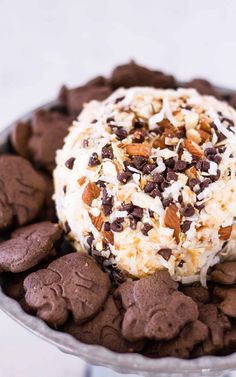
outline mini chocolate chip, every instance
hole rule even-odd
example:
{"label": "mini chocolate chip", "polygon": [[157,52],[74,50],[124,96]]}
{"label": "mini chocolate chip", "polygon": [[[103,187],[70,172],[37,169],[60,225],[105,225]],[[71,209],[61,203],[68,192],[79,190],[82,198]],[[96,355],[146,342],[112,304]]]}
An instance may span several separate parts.
{"label": "mini chocolate chip", "polygon": [[64,194],[66,194],[67,188],[66,184],[65,186],[64,184],[63,189]]}
{"label": "mini chocolate chip", "polygon": [[135,218],[131,216],[129,220],[130,220],[130,227],[132,230],[136,230],[137,226],[137,224],[138,220]]}
{"label": "mini chocolate chip", "polygon": [[158,252],[159,256],[160,255],[167,261],[169,260],[171,255],[172,255],[172,250],[168,248],[162,248],[164,249],[160,249]]}
{"label": "mini chocolate chip", "polygon": [[115,104],[116,104],[122,101],[122,100],[126,97],[122,96],[115,99]]}
{"label": "mini chocolate chip", "polygon": [[74,165],[75,158],[73,157],[69,158],[65,163],[65,165],[68,169],[72,170]]}
{"label": "mini chocolate chip", "polygon": [[185,262],[184,260],[181,260],[178,265],[178,267],[182,268]]}
{"label": "mini chocolate chip", "polygon": [[185,170],[187,166],[187,165],[186,161],[179,160],[175,162],[174,169],[175,170],[179,172],[181,172]]}
{"label": "mini chocolate chip", "polygon": [[100,163],[98,156],[98,154],[96,153],[92,153],[91,158],[90,156],[88,164],[91,168],[92,167],[99,165]]}
{"label": "mini chocolate chip", "polygon": [[194,164],[197,170],[202,170],[202,162],[204,161],[200,160],[196,160],[198,161],[194,161]]}
{"label": "mini chocolate chip", "polygon": [[163,192],[165,189],[165,188],[169,187],[169,183],[166,181],[165,181],[161,183],[160,188]]}
{"label": "mini chocolate chip", "polygon": [[94,240],[94,237],[91,233],[87,238],[87,242],[90,247],[91,247]]}
{"label": "mini chocolate chip", "polygon": [[108,144],[106,145],[102,148],[102,158],[114,159],[112,158],[114,158],[113,151],[111,145]]}
{"label": "mini chocolate chip", "polygon": [[220,177],[221,173],[219,169],[217,169],[217,174],[215,175],[211,175],[210,178],[213,182],[217,181]]}
{"label": "mini chocolate chip", "polygon": [[103,188],[107,186],[106,185],[104,181],[100,180],[99,179],[96,183],[98,186]]}
{"label": "mini chocolate chip", "polygon": [[191,225],[191,221],[187,220],[186,221],[185,220],[181,226],[181,229],[183,233],[185,233],[189,230]]}
{"label": "mini chocolate chip", "polygon": [[170,181],[177,181],[178,179],[178,175],[173,171],[168,171],[167,174],[167,180]]}
{"label": "mini chocolate chip", "polygon": [[158,188],[154,188],[149,194],[150,196],[154,198],[158,196],[159,197],[161,197],[162,196],[160,190]]}
{"label": "mini chocolate chip", "polygon": [[195,204],[195,207],[200,213],[201,211],[204,207],[204,204],[200,204],[200,205]]}
{"label": "mini chocolate chip", "polygon": [[210,167],[210,162],[206,160],[204,160],[203,162],[202,160],[201,169],[202,171],[207,172],[208,172],[208,171]]}
{"label": "mini chocolate chip", "polygon": [[108,122],[106,123],[110,123],[115,121],[114,117],[108,117],[106,121]]}
{"label": "mini chocolate chip", "polygon": [[154,227],[148,223],[144,223],[143,227],[141,228],[141,232],[142,232],[144,236],[148,236],[148,232]]}
{"label": "mini chocolate chip", "polygon": [[122,232],[123,230],[123,225],[118,221],[117,220],[113,221],[110,225],[110,229],[114,232]]}
{"label": "mini chocolate chip", "polygon": [[132,203],[125,203],[127,204],[122,204],[121,209],[123,211],[128,211],[126,212],[131,213],[133,211],[134,207]]}
{"label": "mini chocolate chip", "polygon": [[103,226],[105,231],[110,231],[110,223],[108,222],[104,222],[104,225]]}
{"label": "mini chocolate chip", "polygon": [[157,167],[155,166],[157,165],[148,163],[146,164],[142,167],[142,170],[143,174],[149,174]]}
{"label": "mini chocolate chip", "polygon": [[156,184],[161,184],[164,180],[164,178],[161,174],[157,173],[153,175],[152,178],[153,182],[158,183]]}
{"label": "mini chocolate chip", "polygon": [[213,147],[208,147],[210,148],[206,148],[204,151],[205,156],[207,157],[209,155],[213,155],[217,154],[217,149]]}
{"label": "mini chocolate chip", "polygon": [[157,185],[153,182],[149,182],[145,185],[144,190],[144,192],[147,193],[151,192],[156,186]]}
{"label": "mini chocolate chip", "polygon": [[220,155],[215,155],[214,158],[214,162],[218,164],[221,162],[222,158]]}
{"label": "mini chocolate chip", "polygon": [[194,212],[194,208],[189,202],[185,208],[182,213],[184,215],[182,216],[189,217],[190,217],[194,215],[195,211]]}
{"label": "mini chocolate chip", "polygon": [[71,229],[67,221],[66,221],[64,225],[65,233],[67,234],[71,232]]}
{"label": "mini chocolate chip", "polygon": [[166,160],[165,161],[165,165],[170,168],[173,169],[175,165],[175,162],[174,158],[170,158]]}
{"label": "mini chocolate chip", "polygon": [[128,134],[126,130],[123,128],[120,127],[115,130],[115,134],[119,140],[122,140],[126,138]]}
{"label": "mini chocolate chip", "polygon": [[191,179],[189,179],[187,185],[188,183],[188,186],[192,189],[197,185],[201,184],[200,183],[199,179],[193,178]]}
{"label": "mini chocolate chip", "polygon": [[213,183],[212,182],[210,178],[206,178],[203,182],[200,183],[201,192],[202,191],[209,186],[209,184]]}
{"label": "mini chocolate chip", "polygon": [[144,165],[147,161],[147,159],[141,156],[135,156],[132,161],[135,168],[139,170],[143,170],[142,169]]}
{"label": "mini chocolate chip", "polygon": [[107,190],[105,189],[107,188],[103,188],[102,199],[102,204],[112,205],[113,203],[113,196],[108,194]]}
{"label": "mini chocolate chip", "polygon": [[162,135],[163,134],[165,130],[164,126],[159,125],[154,129],[151,131],[153,132],[157,135]]}
{"label": "mini chocolate chip", "polygon": [[95,119],[90,123],[94,124],[97,123],[97,119]]}
{"label": "mini chocolate chip", "polygon": [[120,173],[117,176],[117,177],[119,181],[120,182],[124,184],[126,184],[132,177],[132,173],[128,171]]}
{"label": "mini chocolate chip", "polygon": [[87,148],[88,146],[88,139],[84,139],[82,143],[83,148]]}
{"label": "mini chocolate chip", "polygon": [[134,208],[131,214],[134,218],[141,219],[142,219],[143,215],[143,209],[137,206],[134,206]]}
{"label": "mini chocolate chip", "polygon": [[133,135],[132,141],[135,143],[142,143],[145,139],[145,133],[141,130],[136,130]]}
{"label": "mini chocolate chip", "polygon": [[172,199],[164,199],[162,202],[164,208],[166,208],[172,203]]}
{"label": "mini chocolate chip", "polygon": [[154,211],[153,211],[149,209],[148,212],[149,212],[149,216],[152,218],[154,218]]}
{"label": "mini chocolate chip", "polygon": [[107,204],[103,204],[102,206],[103,212],[105,216],[109,216],[112,212],[112,205]]}

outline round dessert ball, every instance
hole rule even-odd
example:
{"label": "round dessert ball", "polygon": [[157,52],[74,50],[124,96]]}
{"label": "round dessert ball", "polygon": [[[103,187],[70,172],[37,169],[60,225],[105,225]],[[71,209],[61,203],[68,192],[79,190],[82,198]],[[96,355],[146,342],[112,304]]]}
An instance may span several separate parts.
{"label": "round dessert ball", "polygon": [[102,259],[106,265],[111,265],[135,277],[141,277],[162,269],[168,269],[172,277],[185,283],[200,280],[205,285],[208,268],[221,260],[236,257],[235,243],[236,239],[235,225],[236,213],[236,182],[235,178],[236,158],[236,112],[225,103],[208,96],[203,96],[192,89],[164,90],[141,87],[135,87],[128,89],[119,89],[103,102],[92,101],[85,106],[78,119],[74,122],[66,139],[63,149],[57,152],[57,166],[54,172],[55,188],[55,200],[59,220],[78,251],[86,250],[91,254]]}

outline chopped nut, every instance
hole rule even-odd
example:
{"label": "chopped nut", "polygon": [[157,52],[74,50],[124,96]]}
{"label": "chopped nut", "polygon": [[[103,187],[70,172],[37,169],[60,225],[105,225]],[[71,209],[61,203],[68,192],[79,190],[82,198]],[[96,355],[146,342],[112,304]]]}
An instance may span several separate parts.
{"label": "chopped nut", "polygon": [[86,186],[82,195],[82,199],[84,203],[90,206],[91,206],[92,203],[94,199],[98,198],[98,197],[100,193],[100,189],[95,183],[89,182]]}
{"label": "chopped nut", "polygon": [[197,178],[197,171],[195,167],[193,165],[192,167],[186,170],[185,172],[188,177],[188,178],[193,179],[193,178]]}
{"label": "chopped nut", "polygon": [[114,244],[114,236],[113,232],[109,231],[105,231],[105,229],[102,233],[102,235],[105,241],[111,244]]}
{"label": "chopped nut", "polygon": [[184,145],[185,147],[189,152],[190,153],[195,157],[197,157],[199,158],[203,156],[204,154],[204,153],[201,147],[193,141],[192,141],[188,139],[187,138],[184,142]]}
{"label": "chopped nut", "polygon": [[198,132],[201,138],[202,142],[204,142],[208,140],[210,140],[211,136],[211,134],[205,131],[200,129],[199,131],[198,129]]}
{"label": "chopped nut", "polygon": [[147,145],[143,144],[134,143],[126,145],[126,152],[131,156],[142,156],[147,158],[150,156],[151,152],[151,147]]}
{"label": "chopped nut", "polygon": [[97,217],[93,216],[90,212],[89,216],[93,224],[98,231],[100,231],[102,227],[104,220],[103,222],[103,217],[101,213],[100,212],[99,216],[95,216]]}
{"label": "chopped nut", "polygon": [[177,242],[179,242],[180,226],[180,218],[178,209],[175,204],[171,204],[166,210],[164,220],[165,225],[170,228],[174,230],[174,235],[176,239]]}
{"label": "chopped nut", "polygon": [[218,232],[220,240],[228,240],[231,234],[232,230],[232,226],[228,226],[226,227],[220,227],[219,232]]}
{"label": "chopped nut", "polygon": [[186,131],[186,133],[187,139],[188,139],[198,144],[200,144],[202,140],[198,130],[192,129],[190,129]]}
{"label": "chopped nut", "polygon": [[196,113],[190,113],[186,115],[185,116],[185,126],[186,130],[194,129],[197,125],[199,120],[199,115]]}
{"label": "chopped nut", "polygon": [[200,129],[206,132],[211,133],[211,129],[210,120],[207,118],[201,118],[199,122]]}
{"label": "chopped nut", "polygon": [[81,177],[77,180],[77,181],[80,186],[81,186],[85,183],[86,179],[86,178],[87,177],[83,176]]}

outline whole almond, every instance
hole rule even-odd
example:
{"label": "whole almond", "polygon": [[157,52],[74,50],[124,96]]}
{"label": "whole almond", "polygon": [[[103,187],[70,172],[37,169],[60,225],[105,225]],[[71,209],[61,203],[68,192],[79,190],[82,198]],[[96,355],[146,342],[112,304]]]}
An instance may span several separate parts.
{"label": "whole almond", "polygon": [[105,231],[105,229],[102,233],[103,237],[105,241],[111,244],[114,244],[114,234],[110,231]]}
{"label": "whole almond", "polygon": [[185,147],[188,151],[190,153],[195,157],[199,157],[198,158],[202,157],[204,153],[201,147],[193,141],[189,140],[190,139],[185,139],[184,144]]}
{"label": "whole almond", "polygon": [[82,198],[83,202],[89,206],[91,206],[92,203],[94,199],[98,198],[98,197],[100,193],[100,189],[95,183],[89,182],[86,186],[82,195]]}
{"label": "whole almond", "polygon": [[151,152],[151,147],[148,145],[136,143],[132,143],[127,145],[126,146],[126,152],[131,156],[140,156],[148,158],[150,156]]}
{"label": "whole almond", "polygon": [[166,210],[164,220],[165,226],[170,228],[174,230],[174,235],[178,244],[179,241],[180,227],[180,218],[178,209],[175,204],[171,204]]}
{"label": "whole almond", "polygon": [[100,212],[99,216],[94,216],[91,214],[89,214],[91,220],[96,229],[99,231],[101,230],[103,223],[103,217],[101,213]]}
{"label": "whole almond", "polygon": [[231,234],[232,230],[232,226],[228,226],[226,227],[220,227],[219,231],[218,232],[220,240],[228,240]]}

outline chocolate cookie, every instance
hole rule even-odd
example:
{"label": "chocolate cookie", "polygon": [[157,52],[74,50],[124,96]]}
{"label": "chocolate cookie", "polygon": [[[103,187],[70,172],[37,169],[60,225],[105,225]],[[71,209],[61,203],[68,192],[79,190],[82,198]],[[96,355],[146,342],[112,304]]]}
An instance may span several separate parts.
{"label": "chocolate cookie", "polygon": [[121,65],[115,68],[112,74],[110,82],[114,90],[115,89],[121,87],[128,88],[134,86],[149,86],[159,88],[176,88],[176,82],[173,76],[164,74],[163,72],[150,70],[142,66],[138,65],[133,61],[131,62],[127,64]]}
{"label": "chocolate cookie", "polygon": [[89,344],[101,345],[110,349],[113,351],[122,353],[131,352],[140,352],[144,346],[144,342],[131,343],[127,341],[122,337],[121,332],[121,324],[122,318],[120,313],[116,305],[112,296],[109,297],[104,306],[101,310],[97,315],[97,316],[84,324],[80,325],[73,322],[71,322],[64,327],[64,330],[69,333],[82,342]]}
{"label": "chocolate cookie", "polygon": [[210,296],[209,291],[207,288],[200,286],[182,286],[181,289],[182,292],[186,295],[190,297],[198,304],[209,303],[210,301]]}
{"label": "chocolate cookie", "polygon": [[70,114],[75,117],[79,114],[82,109],[84,104],[94,99],[99,101],[103,100],[109,96],[112,91],[107,80],[103,77],[100,76],[90,81],[86,84],[82,86],[72,89],[68,89],[65,85],[61,90],[59,94],[59,98],[62,103],[68,108]]}
{"label": "chocolate cookie", "polygon": [[45,193],[46,189],[44,180],[39,173],[35,171],[30,163],[23,158],[18,156],[2,155],[0,158],[0,169],[1,173],[0,182],[0,230],[9,227],[15,221],[20,225],[24,225],[31,221],[35,218],[42,206],[45,199]]}
{"label": "chocolate cookie", "polygon": [[236,288],[226,287],[218,287],[218,286],[214,288],[214,296],[218,298],[221,302],[220,301],[219,307],[224,314],[230,317],[236,318]]}
{"label": "chocolate cookie", "polygon": [[62,231],[57,224],[53,224],[49,222],[43,222],[20,228],[11,234],[11,239],[0,244],[0,272],[6,271],[10,271],[14,273],[22,272],[27,270],[38,264],[42,260],[46,259],[50,256],[55,254],[54,243],[59,240],[62,234]]}
{"label": "chocolate cookie", "polygon": [[208,328],[208,336],[206,340],[202,344],[195,348],[192,356],[196,357],[204,355],[210,355],[220,351],[223,347],[224,343],[224,333],[229,330],[231,326],[230,322],[226,316],[218,310],[217,306],[213,304],[202,305],[199,309],[199,320],[205,324]]}
{"label": "chocolate cookie", "polygon": [[30,156],[28,145],[28,141],[31,135],[31,127],[30,122],[20,122],[16,123],[11,134],[11,143],[16,152],[23,157],[27,158],[31,157]]}
{"label": "chocolate cookie", "polygon": [[210,82],[204,79],[199,78],[195,78],[187,83],[186,86],[187,87],[196,89],[200,94],[205,95],[210,95],[215,97],[219,99],[223,99],[221,95],[214,87]]}
{"label": "chocolate cookie", "polygon": [[124,318],[122,326],[122,333],[124,337],[130,341],[136,341],[145,338],[157,340],[168,340],[174,338],[186,324],[195,320],[198,318],[198,311],[196,303],[192,299],[177,291],[177,284],[172,279],[167,271],[159,271],[148,277],[143,278],[138,281],[126,282],[119,287],[116,294],[122,301],[123,306],[125,310]]}
{"label": "chocolate cookie", "polygon": [[62,147],[64,139],[67,133],[69,127],[72,121],[72,118],[61,113],[52,111],[41,110],[34,113],[32,120],[32,135],[29,140],[28,146],[31,157],[34,162],[45,168],[50,172],[55,168],[55,157],[56,151]]}
{"label": "chocolate cookie", "polygon": [[185,326],[184,328],[180,333],[178,337],[166,342],[152,342],[146,350],[145,355],[151,357],[164,357],[169,356],[181,358],[189,358],[190,355],[195,346],[203,342],[207,338],[208,334],[208,329],[206,325],[200,321],[197,320]]}
{"label": "chocolate cookie", "polygon": [[24,282],[24,287],[26,291],[26,301],[29,306],[36,311],[37,315],[51,325],[58,326],[66,322],[69,312],[72,312],[75,322],[79,324],[93,317],[100,309],[107,297],[110,286],[110,281],[108,275],[100,270],[95,261],[90,257],[82,253],[76,252],[64,256],[54,261],[45,269],[43,269],[29,275]]}
{"label": "chocolate cookie", "polygon": [[226,285],[231,285],[236,283],[236,262],[224,262],[226,263],[221,263],[216,265],[213,270],[211,274],[211,277],[214,282]]}

